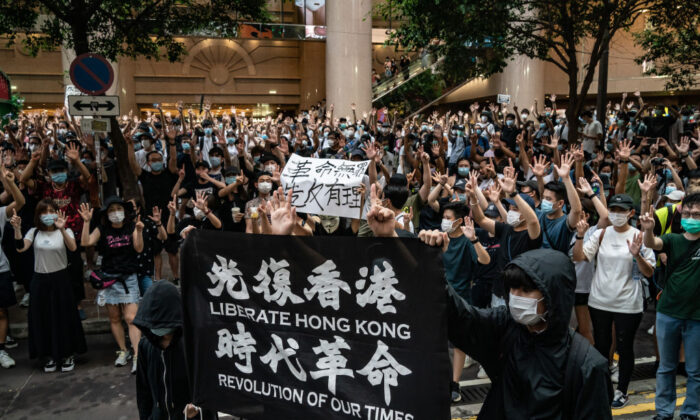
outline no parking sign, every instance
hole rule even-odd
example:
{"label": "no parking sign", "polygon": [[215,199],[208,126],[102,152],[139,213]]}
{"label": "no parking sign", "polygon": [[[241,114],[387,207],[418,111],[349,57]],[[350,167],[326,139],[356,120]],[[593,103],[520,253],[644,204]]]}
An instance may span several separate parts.
{"label": "no parking sign", "polygon": [[73,60],[70,67],[70,78],[74,85],[82,92],[89,95],[102,95],[110,88],[114,80],[114,72],[111,65],[103,56],[91,53],[86,53],[80,55]]}

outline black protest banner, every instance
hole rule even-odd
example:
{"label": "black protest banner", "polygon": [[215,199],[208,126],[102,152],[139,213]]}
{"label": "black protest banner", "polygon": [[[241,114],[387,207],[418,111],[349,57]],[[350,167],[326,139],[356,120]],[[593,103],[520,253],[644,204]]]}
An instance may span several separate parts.
{"label": "black protest banner", "polygon": [[448,384],[451,373],[447,352],[446,307],[443,267],[438,249],[426,246],[416,239],[342,237],[338,238],[251,235],[198,230],[190,233],[181,251],[186,346],[195,402],[204,407],[251,419],[389,419],[393,420],[446,419],[450,417]]}

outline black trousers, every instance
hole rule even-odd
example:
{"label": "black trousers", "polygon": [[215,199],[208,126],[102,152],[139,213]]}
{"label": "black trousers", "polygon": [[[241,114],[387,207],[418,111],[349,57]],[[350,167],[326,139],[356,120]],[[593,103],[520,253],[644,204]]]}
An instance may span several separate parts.
{"label": "black trousers", "polygon": [[616,348],[619,358],[619,378],[618,389],[626,395],[633,370],[635,357],[634,354],[634,339],[642,318],[642,312],[634,314],[612,312],[589,307],[593,328],[593,332],[595,343],[595,347],[606,359],[608,358],[612,342],[612,326],[615,325]]}

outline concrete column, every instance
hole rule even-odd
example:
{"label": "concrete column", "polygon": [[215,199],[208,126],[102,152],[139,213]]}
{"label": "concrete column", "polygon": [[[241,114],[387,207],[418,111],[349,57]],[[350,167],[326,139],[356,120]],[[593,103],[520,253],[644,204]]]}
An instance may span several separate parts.
{"label": "concrete column", "polygon": [[371,14],[372,0],[326,0],[327,37],[326,44],[326,95],[328,104],[334,104],[334,116],[339,118],[352,115],[350,104],[354,102],[357,106],[357,113],[360,117],[364,111],[371,111],[371,27],[372,23]]}
{"label": "concrete column", "polygon": [[539,60],[526,57],[528,56],[521,55],[514,58],[506,67],[503,72],[497,75],[498,79],[497,88],[497,94],[506,94],[511,95],[511,103],[509,107],[511,110],[513,105],[517,105],[521,109],[529,109],[532,104],[534,99],[537,99],[539,110],[542,111],[544,104],[545,89],[544,89],[545,63]]}
{"label": "concrete column", "polygon": [[325,70],[325,47],[323,42],[299,41],[301,50],[300,59],[300,66],[299,73],[301,77],[300,90],[300,105],[301,109],[307,109],[319,102],[321,99],[325,98],[326,87]]}

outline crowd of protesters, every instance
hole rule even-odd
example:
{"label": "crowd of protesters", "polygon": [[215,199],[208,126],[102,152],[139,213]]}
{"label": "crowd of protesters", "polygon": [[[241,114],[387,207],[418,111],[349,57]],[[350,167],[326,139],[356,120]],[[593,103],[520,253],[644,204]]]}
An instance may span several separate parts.
{"label": "crowd of protesters", "polygon": [[[559,341],[572,324],[606,362],[604,375],[617,385],[613,395],[603,403],[614,409],[626,406],[635,357],[634,340],[647,305],[656,306],[655,334],[658,345],[656,380],[656,419],[674,418],[676,372],[687,374],[687,394],[681,409],[682,418],[697,418],[700,396],[700,254],[700,107],[647,105],[637,91],[635,99],[608,106],[602,125],[593,111],[581,112],[577,136],[571,134],[564,109],[558,109],[553,94],[542,109],[474,103],[467,110],[403,119],[382,109],[339,117],[323,102],[298,114],[252,119],[234,111],[213,114],[208,103],[200,113],[177,106],[177,111],[119,117],[120,138],[81,133],[79,120],[58,109],[53,113],[25,113],[3,126],[0,208],[0,365],[7,369],[15,364],[10,351],[18,344],[8,336],[8,308],[16,304],[15,284],[23,286],[29,334],[29,357],[40,361],[45,372],[73,370],[77,356],[87,351],[81,320],[86,283],[98,289],[98,304],[106,305],[117,351],[116,367],[130,364],[140,383],[139,395],[147,395],[154,365],[139,361],[139,347],[150,355],[155,347],[179,349],[181,321],[159,322],[144,317],[139,303],[148,289],[159,282],[179,284],[178,255],[180,244],[192,229],[330,236],[417,236],[431,245],[442,245],[445,277],[455,304],[450,329],[468,323],[474,330],[449,331],[453,349],[452,402],[462,400],[458,384],[464,367],[479,363],[479,378],[529,375],[528,384],[537,381],[534,366],[562,361],[548,341],[556,330]],[[283,211],[288,207],[279,177],[292,153],[307,157],[372,161],[363,183],[356,191],[364,202],[360,219]],[[519,361],[532,364],[520,372],[501,369],[487,343],[495,332],[479,331],[487,325],[504,326],[503,315],[529,333],[527,340],[553,354],[549,361]],[[520,409],[537,418],[559,394],[533,387],[531,405],[510,407],[509,395],[528,388],[523,383],[502,385],[500,398],[509,402],[499,410]],[[120,167],[132,171],[138,181],[138,194],[132,194],[119,177]],[[570,290],[556,286],[556,275],[571,280]],[[127,162],[117,161],[118,148],[126,147]],[[549,268],[540,265],[545,257],[558,266]],[[195,416],[198,407],[186,406],[187,416]],[[174,278],[164,278],[166,262]],[[171,289],[160,288],[159,295],[170,296]],[[388,61],[386,76],[397,71]],[[530,251],[549,248],[541,256]],[[185,401],[173,405],[183,410]]]}

